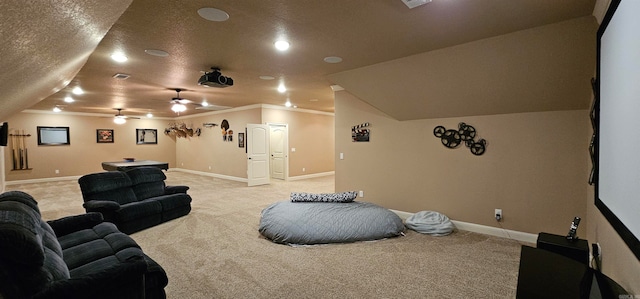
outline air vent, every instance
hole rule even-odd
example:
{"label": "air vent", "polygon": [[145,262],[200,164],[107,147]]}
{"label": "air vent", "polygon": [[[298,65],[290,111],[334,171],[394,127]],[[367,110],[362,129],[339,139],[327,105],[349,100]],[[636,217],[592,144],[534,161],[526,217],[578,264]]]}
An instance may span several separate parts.
{"label": "air vent", "polygon": [[121,80],[124,80],[129,78],[131,76],[126,74],[116,73],[118,74],[113,75],[113,79],[114,78]]}
{"label": "air vent", "polygon": [[402,0],[402,1],[409,9],[413,9],[414,8],[431,2],[431,0]]}

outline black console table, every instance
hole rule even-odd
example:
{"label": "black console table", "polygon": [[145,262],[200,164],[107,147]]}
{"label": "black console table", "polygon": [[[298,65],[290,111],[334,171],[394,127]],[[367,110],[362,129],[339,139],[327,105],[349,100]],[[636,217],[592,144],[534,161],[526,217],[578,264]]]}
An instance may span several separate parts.
{"label": "black console table", "polygon": [[569,240],[564,236],[546,233],[539,233],[537,241],[537,248],[543,249],[554,252],[573,259],[586,265],[589,266],[589,246],[587,241],[582,239],[573,240]]}
{"label": "black console table", "polygon": [[619,295],[627,295],[626,291],[615,282],[600,272],[593,269],[581,262],[557,253],[548,250],[526,246],[522,246],[517,288],[517,298],[560,298],[564,299],[573,298],[625,298]]}

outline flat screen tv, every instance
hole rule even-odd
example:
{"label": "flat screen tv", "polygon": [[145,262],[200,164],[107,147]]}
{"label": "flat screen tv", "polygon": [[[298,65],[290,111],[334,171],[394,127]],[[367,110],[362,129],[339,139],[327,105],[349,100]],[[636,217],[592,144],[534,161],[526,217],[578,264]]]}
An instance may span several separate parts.
{"label": "flat screen tv", "polygon": [[37,126],[37,137],[38,145],[70,145],[69,132],[69,127],[53,127]]}
{"label": "flat screen tv", "polygon": [[633,253],[640,261],[640,135],[640,63],[640,0],[613,0],[598,30],[597,40],[598,44],[597,62],[595,115],[596,131],[594,142],[595,164],[594,172],[595,192],[595,204]]}

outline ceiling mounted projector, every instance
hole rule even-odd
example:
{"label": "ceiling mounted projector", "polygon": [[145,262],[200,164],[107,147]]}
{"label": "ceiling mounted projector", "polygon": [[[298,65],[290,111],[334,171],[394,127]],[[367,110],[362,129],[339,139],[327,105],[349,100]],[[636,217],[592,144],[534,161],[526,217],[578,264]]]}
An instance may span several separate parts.
{"label": "ceiling mounted projector", "polygon": [[212,67],[212,72],[207,72],[203,75],[202,75],[198,81],[198,84],[208,87],[215,87],[222,88],[230,86],[233,86],[233,79],[229,77],[223,76],[220,72],[219,68]]}

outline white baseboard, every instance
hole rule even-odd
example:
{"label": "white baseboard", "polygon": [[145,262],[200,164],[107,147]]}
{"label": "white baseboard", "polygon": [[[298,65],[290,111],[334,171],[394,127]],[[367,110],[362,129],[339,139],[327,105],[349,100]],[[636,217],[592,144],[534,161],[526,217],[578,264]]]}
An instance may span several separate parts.
{"label": "white baseboard", "polygon": [[244,178],[237,177],[206,172],[192,170],[179,168],[171,168],[167,171],[175,171],[189,173],[194,174],[211,177],[241,182],[248,182],[248,179]]}
{"label": "white baseboard", "polygon": [[67,176],[63,177],[52,177],[48,178],[32,179],[25,180],[7,181],[6,180],[5,185],[18,185],[23,184],[38,183],[51,182],[69,180],[76,180],[76,181],[82,176]]}
{"label": "white baseboard", "polygon": [[[494,236],[511,239],[519,241],[524,242],[535,244],[538,236],[535,234],[528,233],[500,228],[488,226],[465,222],[453,220],[451,221],[457,229],[467,231],[489,235]],[[413,215],[413,213],[405,212],[404,211],[390,210],[404,220],[405,220]]]}
{"label": "white baseboard", "polygon": [[292,181],[299,180],[309,179],[314,178],[326,176],[335,175],[335,171],[331,171],[329,172],[317,173],[305,175],[289,177],[288,180]]}

